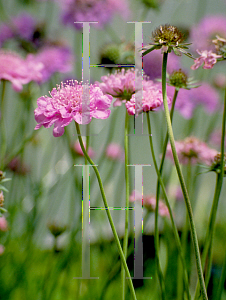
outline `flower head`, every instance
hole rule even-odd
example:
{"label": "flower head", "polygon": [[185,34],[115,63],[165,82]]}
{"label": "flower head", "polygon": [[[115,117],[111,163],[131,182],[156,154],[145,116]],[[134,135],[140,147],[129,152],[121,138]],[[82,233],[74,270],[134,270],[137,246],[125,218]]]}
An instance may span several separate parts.
{"label": "flower head", "polygon": [[186,52],[185,49],[188,49],[187,45],[190,45],[187,43],[183,43],[184,39],[184,36],[180,30],[175,26],[170,25],[168,24],[164,24],[166,25],[161,25],[157,28],[155,30],[152,34],[150,46],[144,47],[144,49],[143,56],[155,49],[161,49],[162,53],[167,53],[172,51],[173,50],[175,54],[180,56],[182,52],[183,53],[188,56],[191,57],[193,56],[191,54]]}
{"label": "flower head", "polygon": [[[146,209],[151,212],[154,212],[156,209],[156,199],[154,195],[145,195],[142,200],[142,195],[138,192],[134,190],[129,199],[131,202],[138,201],[142,204],[143,204]],[[169,217],[169,212],[167,207],[161,199],[159,201],[159,215],[163,217]]]}
{"label": "flower head", "polygon": [[39,81],[43,78],[41,72],[43,68],[43,64],[41,63],[36,63],[32,61],[30,56],[28,55],[26,59],[21,58],[20,56],[12,52],[2,50],[1,52],[0,50],[0,63],[1,67],[0,72],[0,80],[2,79],[7,80],[11,82],[14,90],[17,91],[21,91],[23,87],[23,85],[28,83],[33,80],[36,81],[41,82]]}
{"label": "flower head", "polygon": [[64,134],[64,127],[73,121],[73,120],[79,124],[86,124],[90,123],[92,118],[102,119],[106,119],[110,114],[109,107],[111,103],[112,97],[108,95],[104,95],[100,88],[95,84],[90,86],[89,94],[90,96],[90,107],[87,107],[85,112],[84,110],[83,99],[83,88],[82,84],[72,80],[66,83],[62,83],[55,88],[50,92],[50,97],[44,96],[37,99],[38,108],[36,108],[34,112],[35,116],[35,120],[39,123],[35,128],[35,130],[40,128],[42,126],[49,128],[54,124],[53,134],[56,138]]}
{"label": "flower head", "polygon": [[120,145],[116,143],[111,143],[107,146],[105,154],[108,158],[112,160],[123,160],[124,158],[124,151]]}
{"label": "flower head", "polygon": [[8,225],[7,221],[4,216],[1,216],[0,219],[0,231],[7,231],[8,229]]}
{"label": "flower head", "polygon": [[110,22],[112,18],[115,13],[120,13],[123,17],[127,17],[129,12],[127,0],[67,0],[61,0],[63,13],[62,18],[64,24],[69,25],[73,25],[77,29],[81,29],[83,25],[79,24],[74,24],[74,22],[80,22],[97,21],[98,23],[93,25],[102,29],[106,24]]}
{"label": "flower head", "polygon": [[209,69],[213,68],[214,64],[216,64],[217,60],[217,58],[222,58],[222,55],[219,55],[211,51],[206,51],[208,50],[201,51],[197,50],[197,53],[201,56],[194,60],[195,63],[191,67],[192,70],[196,70],[198,68],[204,63],[203,69]]}
{"label": "flower head", "polygon": [[[213,171],[217,173],[220,173],[221,171],[221,153],[217,153],[215,156],[211,166],[210,167],[209,171]],[[223,161],[224,167],[224,176],[226,176],[226,153],[224,153],[224,157]]]}
{"label": "flower head", "polygon": [[[151,81],[149,81],[149,88],[143,90],[142,101],[142,103],[138,103],[137,114],[141,113],[142,111],[145,112],[152,111],[156,109],[162,105],[163,103],[163,99],[162,92],[159,85],[160,84],[156,84]],[[133,115],[135,114],[135,110],[136,100],[135,101],[136,94],[133,94],[131,99],[125,103],[129,115]],[[168,103],[170,103],[172,98],[168,97],[167,98]]]}
{"label": "flower head", "polygon": [[[208,147],[205,143],[194,137],[188,137],[184,139],[185,140],[175,142],[176,149],[180,163],[183,164],[190,164],[203,163],[207,165],[211,165],[217,152],[215,149],[212,149]],[[171,147],[169,143],[167,147],[166,157],[170,158],[173,162],[173,157]]]}

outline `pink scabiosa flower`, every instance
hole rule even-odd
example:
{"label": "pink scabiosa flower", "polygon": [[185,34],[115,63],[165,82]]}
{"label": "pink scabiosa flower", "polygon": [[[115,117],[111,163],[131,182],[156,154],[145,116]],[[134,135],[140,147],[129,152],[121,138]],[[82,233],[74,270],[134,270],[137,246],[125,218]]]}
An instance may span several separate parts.
{"label": "pink scabiosa flower", "polygon": [[8,229],[8,225],[7,221],[3,215],[1,218],[0,216],[0,231],[7,231]]}
{"label": "pink scabiosa flower", "polygon": [[103,95],[102,91],[96,84],[90,85],[90,98],[89,119],[82,116],[87,113],[82,111],[82,100],[83,88],[82,84],[75,80],[76,81],[71,80],[66,83],[62,83],[55,88],[50,92],[50,97],[46,96],[43,96],[37,99],[38,108],[35,109],[34,113],[36,122],[39,123],[35,128],[35,130],[39,129],[42,125],[46,128],[50,127],[54,124],[53,134],[55,138],[56,137],[62,136],[64,132],[64,127],[73,121],[73,120],[79,124],[88,124],[92,118],[105,119],[109,117],[110,113],[109,105],[111,105],[112,97],[108,95]]}
{"label": "pink scabiosa flower", "polygon": [[34,56],[33,57],[34,62],[40,63],[41,62],[44,66],[42,71],[42,75],[43,77],[42,82],[44,82],[48,81],[53,74],[57,72],[62,73],[66,73],[72,70],[73,64],[73,60],[72,53],[68,47],[64,46],[47,46],[42,49]]}
{"label": "pink scabiosa flower", "polygon": [[193,70],[195,70],[200,67],[204,63],[203,69],[209,69],[213,68],[214,64],[216,64],[217,60],[217,58],[222,58],[222,56],[215,53],[214,52],[205,50],[203,51],[196,50],[197,52],[197,53],[201,56],[196,59],[195,58],[194,65],[191,66],[192,71]]}
{"label": "pink scabiosa flower", "polygon": [[[159,84],[156,84],[151,81],[149,81],[149,88],[143,90],[142,101],[142,106],[140,105],[137,110],[137,114],[138,114],[142,112],[147,112],[155,110],[163,104],[163,99],[162,92],[160,88]],[[128,114],[130,115],[134,115],[135,113],[135,96],[133,93],[131,100],[126,102],[125,106],[126,106]],[[171,103],[171,98],[167,96],[167,99],[168,103]]]}
{"label": "pink scabiosa flower", "polygon": [[[218,110],[220,101],[218,92],[212,86],[207,83],[202,83],[202,85],[196,88],[194,88],[190,90],[184,89],[180,89],[180,91],[178,95],[175,107],[181,114],[184,118],[189,119],[193,116],[194,111],[197,106],[202,105],[207,113],[211,114]],[[167,95],[173,97],[174,92],[175,88],[171,86],[167,86]]]}
{"label": "pink scabiosa flower", "polygon": [[0,80],[7,80],[11,82],[12,84],[13,89],[18,92],[22,90],[24,84],[26,84],[33,80],[39,82],[42,78],[41,70],[43,69],[43,64],[41,63],[36,63],[32,61],[30,56],[28,55],[26,59],[21,58],[20,56],[14,53],[9,51],[5,51],[1,50],[0,53],[0,66],[1,64],[0,73]]}
{"label": "pink scabiosa flower", "polygon": [[[143,202],[142,201],[142,195],[138,192],[134,190],[131,195],[129,201],[130,199],[130,202],[138,201],[142,204],[143,203],[143,205],[148,211],[153,212],[155,211],[156,207],[156,199],[154,195],[147,195],[143,197]],[[169,212],[167,207],[161,199],[159,201],[159,215],[163,217],[170,217]]]}
{"label": "pink scabiosa flower", "polygon": [[[77,140],[72,147],[72,148],[77,155],[80,156],[84,156],[84,154],[81,148],[79,141]],[[92,158],[96,155],[95,154],[94,150],[90,147],[89,146],[88,153],[89,157]],[[83,142],[84,147],[86,148],[86,144],[87,143]]]}
{"label": "pink scabiosa flower", "polygon": [[62,20],[65,25],[73,25],[77,30],[82,28],[82,24],[74,24],[74,22],[95,21],[99,23],[93,25],[97,26],[95,27],[103,28],[106,24],[110,22],[112,18],[115,13],[120,13],[123,17],[127,17],[129,12],[127,0],[65,0],[61,0],[63,13],[62,16]]}
{"label": "pink scabiosa flower", "polygon": [[[161,78],[162,59],[162,55],[161,50],[155,50],[148,54],[143,57],[144,73],[148,76],[150,80],[154,80],[160,78]],[[168,73],[172,73],[174,69],[179,69],[180,67],[180,57],[171,52],[168,56],[167,67],[167,71]]]}
{"label": "pink scabiosa flower", "polygon": [[216,35],[222,36],[222,37],[226,38],[226,17],[222,15],[209,15],[211,16],[207,16],[201,20],[198,24],[193,26],[191,29],[190,36],[190,40],[192,44],[192,47],[194,50],[199,49],[202,51],[205,50],[214,50],[214,46],[212,42],[212,39],[216,37]]}
{"label": "pink scabiosa flower", "polygon": [[[190,163],[193,164],[202,163],[207,165],[211,165],[213,163],[215,155],[217,154],[217,151],[208,147],[207,144],[194,137],[188,137],[183,140],[179,141],[175,141],[176,150],[177,152],[180,163],[185,165]],[[169,158],[173,161],[173,156],[170,144],[168,144],[166,153],[166,157]]]}
{"label": "pink scabiosa flower", "polygon": [[111,143],[107,146],[105,154],[108,158],[112,160],[123,160],[124,158],[124,151],[121,146],[117,143]]}

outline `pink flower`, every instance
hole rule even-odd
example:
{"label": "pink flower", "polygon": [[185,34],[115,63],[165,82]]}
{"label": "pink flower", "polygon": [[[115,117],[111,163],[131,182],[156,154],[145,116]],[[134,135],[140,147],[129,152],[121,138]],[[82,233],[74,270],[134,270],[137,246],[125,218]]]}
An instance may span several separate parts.
{"label": "pink flower", "polygon": [[216,37],[216,35],[226,38],[226,17],[223,15],[211,15],[204,18],[197,24],[192,27],[190,35],[190,39],[192,44],[193,49],[208,50],[214,50],[214,44],[212,43],[212,39]]}
{"label": "pink flower", "polygon": [[0,216],[0,231],[7,231],[8,230],[8,226],[7,221],[3,215],[1,218]]}
{"label": "pink flower", "polygon": [[42,82],[44,82],[48,81],[53,74],[57,72],[64,73],[66,73],[72,70],[73,64],[72,54],[69,48],[64,46],[45,46],[39,53],[34,56],[33,57],[34,62],[39,63],[43,63],[44,67],[42,71]]}
{"label": "pink flower", "polygon": [[[209,148],[205,143],[194,137],[188,137],[181,141],[175,141],[176,150],[178,155],[179,160],[181,164],[187,164],[191,163],[192,164],[203,163],[207,165],[211,165],[213,163],[214,159],[215,156],[218,152],[214,149]],[[167,147],[166,157],[169,158],[173,161],[173,157],[171,147],[169,143]]]}
{"label": "pink flower", "polygon": [[[190,90],[182,89],[180,89],[176,102],[175,108],[179,111],[184,118],[188,119],[192,117],[193,113],[197,106],[202,105],[204,108],[206,112],[210,114],[215,112],[219,107],[219,95],[217,91],[212,86],[207,83],[202,83],[202,85],[197,88],[194,88]],[[171,86],[167,86],[167,95],[173,97],[174,92],[175,88]]]}
{"label": "pink flower", "polygon": [[215,54],[214,52],[205,50],[203,51],[196,50],[197,52],[200,56],[199,58],[195,59],[194,63],[191,67],[192,70],[196,70],[198,68],[204,63],[203,69],[209,69],[213,68],[214,64],[216,64],[217,60],[217,58],[221,58],[223,56]]}
{"label": "pink flower", "polygon": [[[83,152],[80,145],[80,144],[78,140],[74,143],[73,147],[72,147],[76,154],[80,156],[84,156]],[[89,154],[90,158],[92,158],[95,156],[95,152],[94,151],[90,146],[88,150],[88,156]],[[84,147],[86,148],[86,144],[87,143],[83,142]]]}
{"label": "pink flower", "polygon": [[[148,81],[149,84],[149,88],[143,90],[142,101],[142,105],[139,106],[139,103],[137,113],[146,112],[151,111],[159,107],[163,104],[163,99],[161,90],[158,84],[153,83],[152,81]],[[134,115],[135,113],[135,94],[133,94],[131,100],[126,102],[125,106],[126,106],[129,115]],[[167,99],[168,103],[170,103],[172,98],[168,97]],[[148,86],[144,87],[147,88],[147,87]]]}
{"label": "pink flower", "polygon": [[10,81],[12,84],[13,89],[18,92],[22,90],[24,84],[26,84],[33,80],[38,82],[40,81],[42,77],[41,73],[40,73],[43,67],[44,66],[40,63],[35,63],[31,60],[29,55],[25,60],[18,55],[12,52],[2,50],[1,52],[0,50],[0,63],[1,67],[0,72],[0,80],[2,79]]}
{"label": "pink flower", "polygon": [[109,159],[116,160],[124,160],[124,151],[120,145],[116,143],[111,143],[107,146],[106,151],[106,155]]}
{"label": "pink flower", "polygon": [[63,13],[62,19],[64,24],[69,25],[73,25],[77,29],[81,29],[82,24],[74,24],[74,22],[81,22],[96,21],[99,23],[93,25],[99,28],[102,28],[111,21],[114,14],[118,12],[125,18],[128,16],[129,11],[128,4],[126,0],[71,0],[61,0]]}
{"label": "pink flower", "polygon": [[[142,199],[142,195],[134,190],[131,195],[129,200],[131,201],[129,202],[139,201],[142,205],[142,202],[145,208],[146,206],[146,209],[152,212],[155,211],[156,207],[156,200],[155,196],[151,195],[147,195],[143,197],[143,202]],[[161,199],[159,201],[159,215],[163,217],[170,217],[169,212],[167,207]]]}
{"label": "pink flower", "polygon": [[38,108],[36,108],[34,112],[35,116],[35,120],[39,123],[35,128],[35,130],[39,129],[42,125],[46,128],[50,127],[54,124],[53,134],[56,138],[64,134],[64,127],[73,121],[73,120],[79,124],[86,124],[90,123],[92,118],[105,119],[109,117],[110,113],[109,107],[111,103],[112,97],[108,95],[103,95],[101,89],[96,85],[90,85],[90,91],[89,89],[90,99],[90,108],[87,107],[87,111],[82,111],[83,107],[82,102],[83,88],[82,84],[72,80],[65,84],[61,82],[61,86],[57,85],[57,88],[53,88],[53,89],[50,93],[50,97],[44,96],[37,99]]}

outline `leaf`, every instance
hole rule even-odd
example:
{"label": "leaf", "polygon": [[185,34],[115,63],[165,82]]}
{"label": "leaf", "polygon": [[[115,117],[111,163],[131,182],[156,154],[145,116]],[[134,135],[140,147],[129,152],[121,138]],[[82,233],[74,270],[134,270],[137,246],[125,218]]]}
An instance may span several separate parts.
{"label": "leaf", "polygon": [[[157,48],[157,46],[155,45],[151,47],[144,52],[143,51],[142,56],[144,56]],[[145,48],[144,47],[144,49],[145,49]],[[143,50],[143,49],[142,48],[142,50]],[[140,49],[140,51],[141,51],[141,50]]]}

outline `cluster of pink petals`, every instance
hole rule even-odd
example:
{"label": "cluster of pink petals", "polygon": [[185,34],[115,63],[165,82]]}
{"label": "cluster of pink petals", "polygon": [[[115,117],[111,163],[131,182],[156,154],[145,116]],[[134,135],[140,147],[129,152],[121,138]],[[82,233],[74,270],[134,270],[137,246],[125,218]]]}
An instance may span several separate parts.
{"label": "cluster of pink petals", "polygon": [[[205,111],[210,114],[211,114],[218,110],[220,101],[218,92],[211,85],[207,83],[202,83],[202,85],[197,88],[194,88],[190,90],[184,89],[180,89],[180,90],[177,97],[175,108],[179,111],[184,118],[188,119],[192,117],[193,115],[194,110],[200,105],[204,107]],[[171,86],[167,86],[167,94],[172,97],[174,93],[175,89],[175,88]]]}
{"label": "cluster of pink petals", "polygon": [[202,19],[199,23],[199,24],[195,25],[191,28],[190,37],[193,49],[208,50],[214,50],[214,44],[212,43],[212,39],[216,37],[216,35],[226,38],[226,17],[222,15],[209,15]]}
{"label": "cluster of pink petals", "polygon": [[44,67],[42,70],[42,82],[44,82],[48,81],[53,74],[57,72],[64,73],[70,72],[73,68],[73,59],[72,54],[69,48],[65,46],[58,46],[54,45],[56,46],[47,46],[41,49],[41,51],[36,54],[33,58],[34,62],[38,63],[42,63]]}
{"label": "cluster of pink petals", "polygon": [[[147,195],[143,197],[143,203],[142,200],[142,195],[138,192],[134,190],[131,195],[129,200],[131,201],[129,202],[139,201],[142,205],[142,202],[145,208],[146,206],[147,210],[154,212],[156,208],[156,199],[154,195]],[[167,207],[162,200],[159,200],[159,215],[163,217],[170,217],[169,212]]]}
{"label": "cluster of pink petals", "polygon": [[90,101],[90,105],[86,107],[86,111],[84,111],[83,98],[83,88],[82,84],[72,80],[65,83],[61,83],[61,87],[59,85],[50,92],[50,97],[46,96],[43,96],[37,99],[38,108],[36,108],[34,112],[35,116],[35,120],[39,123],[35,128],[35,130],[39,129],[42,125],[46,128],[50,127],[54,124],[53,134],[56,138],[64,134],[64,127],[73,121],[73,120],[79,124],[89,124],[92,118],[105,119],[109,117],[110,113],[109,106],[111,105],[112,97],[108,95],[104,95],[101,90],[97,85],[90,85],[89,90]]}
{"label": "cluster of pink petals", "polygon": [[120,161],[124,160],[124,151],[120,145],[121,144],[115,143],[111,143],[107,146],[105,154],[108,158],[112,160],[122,160]]}
{"label": "cluster of pink petals", "polygon": [[[190,163],[191,164],[195,164],[200,163],[208,165],[212,165],[215,156],[218,152],[214,149],[209,148],[206,143],[205,143],[194,137],[188,137],[183,140],[179,141],[175,141],[176,150],[177,152],[180,163],[185,165]],[[173,156],[170,144],[168,144],[167,148],[166,157],[171,159],[173,162]]]}
{"label": "cluster of pink petals", "polygon": [[194,65],[191,66],[192,71],[193,70],[195,70],[200,67],[204,63],[203,69],[209,69],[213,68],[214,64],[216,64],[217,60],[217,58],[222,58],[222,56],[220,55],[218,55],[210,50],[211,51],[206,50],[202,51],[197,50],[196,49],[197,53],[201,56],[196,59],[195,58]]}
{"label": "cluster of pink petals", "polygon": [[40,82],[42,79],[42,70],[44,66],[40,61],[40,63],[34,62],[32,57],[33,56],[29,55],[24,59],[15,53],[8,51],[1,50],[0,53],[0,80],[4,79],[10,81],[14,90],[18,92],[22,90],[24,84],[26,84],[32,81]]}
{"label": "cluster of pink petals", "polygon": [[1,218],[0,216],[0,231],[7,231],[8,229],[8,225],[7,221],[3,215]]}
{"label": "cluster of pink petals", "polygon": [[[161,89],[159,88],[159,84],[156,84],[149,80],[150,84],[149,89],[144,89],[143,92],[142,99],[142,103],[138,103],[136,112],[136,94],[133,94],[131,100],[126,102],[125,106],[126,106],[128,114],[130,115],[134,115],[134,114],[138,115],[139,113],[144,112],[152,111],[157,108],[161,106],[163,103],[163,98]],[[172,98],[168,97],[167,98],[168,103],[171,103],[171,99]]]}
{"label": "cluster of pink petals", "polygon": [[[78,140],[74,143],[73,147],[72,147],[75,152],[78,156],[84,156],[84,154],[80,145],[79,141]],[[96,155],[95,154],[94,150],[90,147],[89,146],[88,153],[89,157],[92,158]],[[83,142],[84,147],[86,148],[86,144],[87,143]]]}
{"label": "cluster of pink petals", "polygon": [[75,26],[75,28],[79,29],[83,28],[81,24],[74,24],[74,22],[86,22],[90,21],[90,22],[94,21],[99,23],[93,25],[99,28],[102,28],[111,21],[114,14],[119,13],[125,18],[128,16],[129,12],[127,0],[59,0],[62,4],[62,8],[63,12],[62,17],[63,23],[67,25],[71,25]]}

